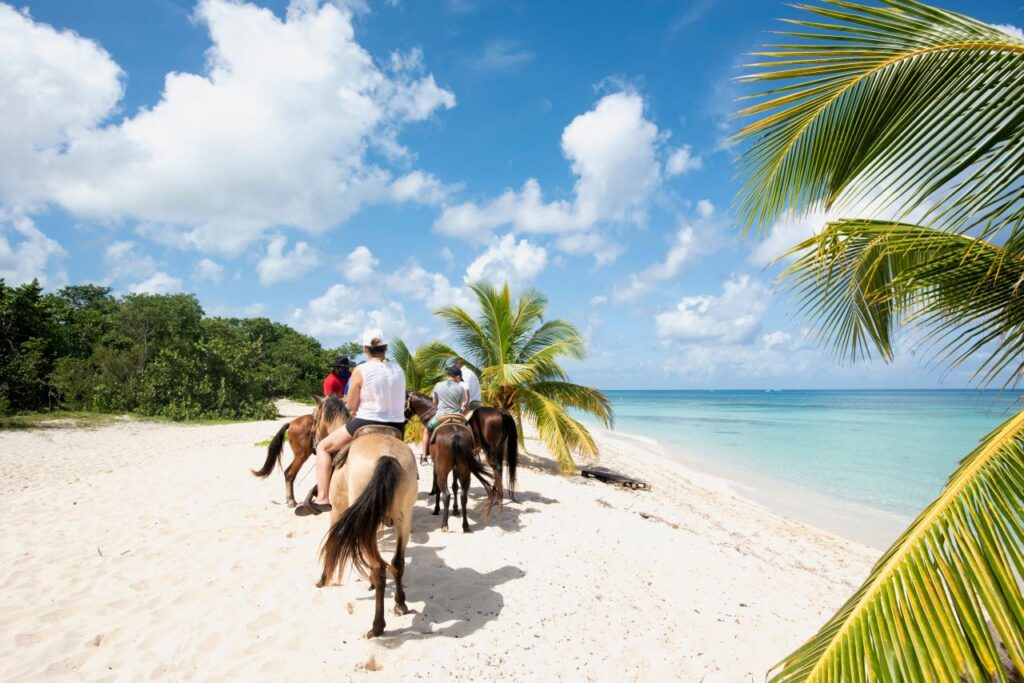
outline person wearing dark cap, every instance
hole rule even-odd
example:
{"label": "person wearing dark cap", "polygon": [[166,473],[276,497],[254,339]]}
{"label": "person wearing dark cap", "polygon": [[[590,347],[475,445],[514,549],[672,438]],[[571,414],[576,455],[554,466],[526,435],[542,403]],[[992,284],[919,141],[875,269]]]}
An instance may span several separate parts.
{"label": "person wearing dark cap", "polygon": [[462,381],[462,371],[452,363],[446,363],[446,379],[437,383],[432,391],[433,404],[435,411],[434,417],[429,420],[425,427],[421,453],[421,464],[425,461],[428,456],[431,436],[441,417],[448,415],[465,413],[469,400],[469,393]]}
{"label": "person wearing dark cap", "polygon": [[344,398],[347,393],[348,385],[351,375],[350,362],[348,358],[343,356],[338,356],[335,360],[331,373],[323,380],[323,392],[324,396],[336,395],[339,398]]}

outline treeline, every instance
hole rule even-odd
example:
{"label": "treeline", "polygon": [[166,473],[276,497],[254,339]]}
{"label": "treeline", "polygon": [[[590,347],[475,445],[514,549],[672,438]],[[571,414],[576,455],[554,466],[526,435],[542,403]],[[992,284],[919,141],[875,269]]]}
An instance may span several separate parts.
{"label": "treeline", "polygon": [[272,418],[277,414],[270,400],[280,397],[303,398],[318,392],[336,354],[355,355],[356,344],[325,350],[317,340],[266,318],[207,318],[195,297],[187,294],[161,295],[135,294],[113,297],[109,288],[90,284],[69,286],[54,293],[44,293],[37,281],[10,288],[0,277],[0,414],[57,408],[104,412],[129,412],[175,419],[218,418]]}

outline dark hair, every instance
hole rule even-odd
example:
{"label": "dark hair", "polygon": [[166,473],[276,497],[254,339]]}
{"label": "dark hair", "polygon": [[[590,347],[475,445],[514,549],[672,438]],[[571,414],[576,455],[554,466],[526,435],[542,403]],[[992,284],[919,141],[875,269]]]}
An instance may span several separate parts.
{"label": "dark hair", "polygon": [[387,344],[383,344],[381,345],[377,345],[364,347],[367,351],[367,355],[371,357],[378,358],[383,357],[388,349]]}

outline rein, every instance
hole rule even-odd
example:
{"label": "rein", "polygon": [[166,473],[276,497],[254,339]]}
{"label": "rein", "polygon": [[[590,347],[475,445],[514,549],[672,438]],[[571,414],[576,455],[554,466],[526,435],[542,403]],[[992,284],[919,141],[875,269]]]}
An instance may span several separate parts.
{"label": "rein", "polygon": [[412,401],[413,393],[411,393],[407,396],[406,409],[416,415],[422,423],[426,424],[429,420],[435,416],[437,411],[437,407],[433,406],[422,414],[418,413],[415,409],[412,408]]}

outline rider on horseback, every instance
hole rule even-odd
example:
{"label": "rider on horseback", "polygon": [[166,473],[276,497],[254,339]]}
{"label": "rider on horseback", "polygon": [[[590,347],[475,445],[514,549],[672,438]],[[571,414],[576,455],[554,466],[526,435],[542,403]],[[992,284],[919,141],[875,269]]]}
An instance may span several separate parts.
{"label": "rider on horseback", "polygon": [[347,407],[352,416],[343,427],[338,428],[322,439],[316,448],[317,497],[297,507],[294,514],[301,516],[330,511],[329,493],[331,477],[333,472],[333,456],[351,442],[357,429],[367,425],[383,425],[393,427],[404,435],[405,421],[404,412],[406,399],[404,370],[398,365],[386,359],[387,343],[382,330],[370,330],[363,334],[363,352],[369,360],[356,367],[352,373],[347,392]]}
{"label": "rider on horseback", "polygon": [[481,388],[479,379],[473,370],[465,366],[462,360],[453,356],[446,363],[446,369],[452,367],[461,371],[462,377],[469,396],[467,411],[471,411],[481,406]]}
{"label": "rider on horseback", "polygon": [[449,362],[446,366],[447,379],[437,383],[433,390],[433,403],[436,410],[433,417],[427,422],[422,447],[422,454],[421,461],[427,457],[430,442],[433,431],[439,423],[440,419],[447,415],[461,415],[466,412],[469,402],[469,391],[463,382],[462,371],[455,365]]}

